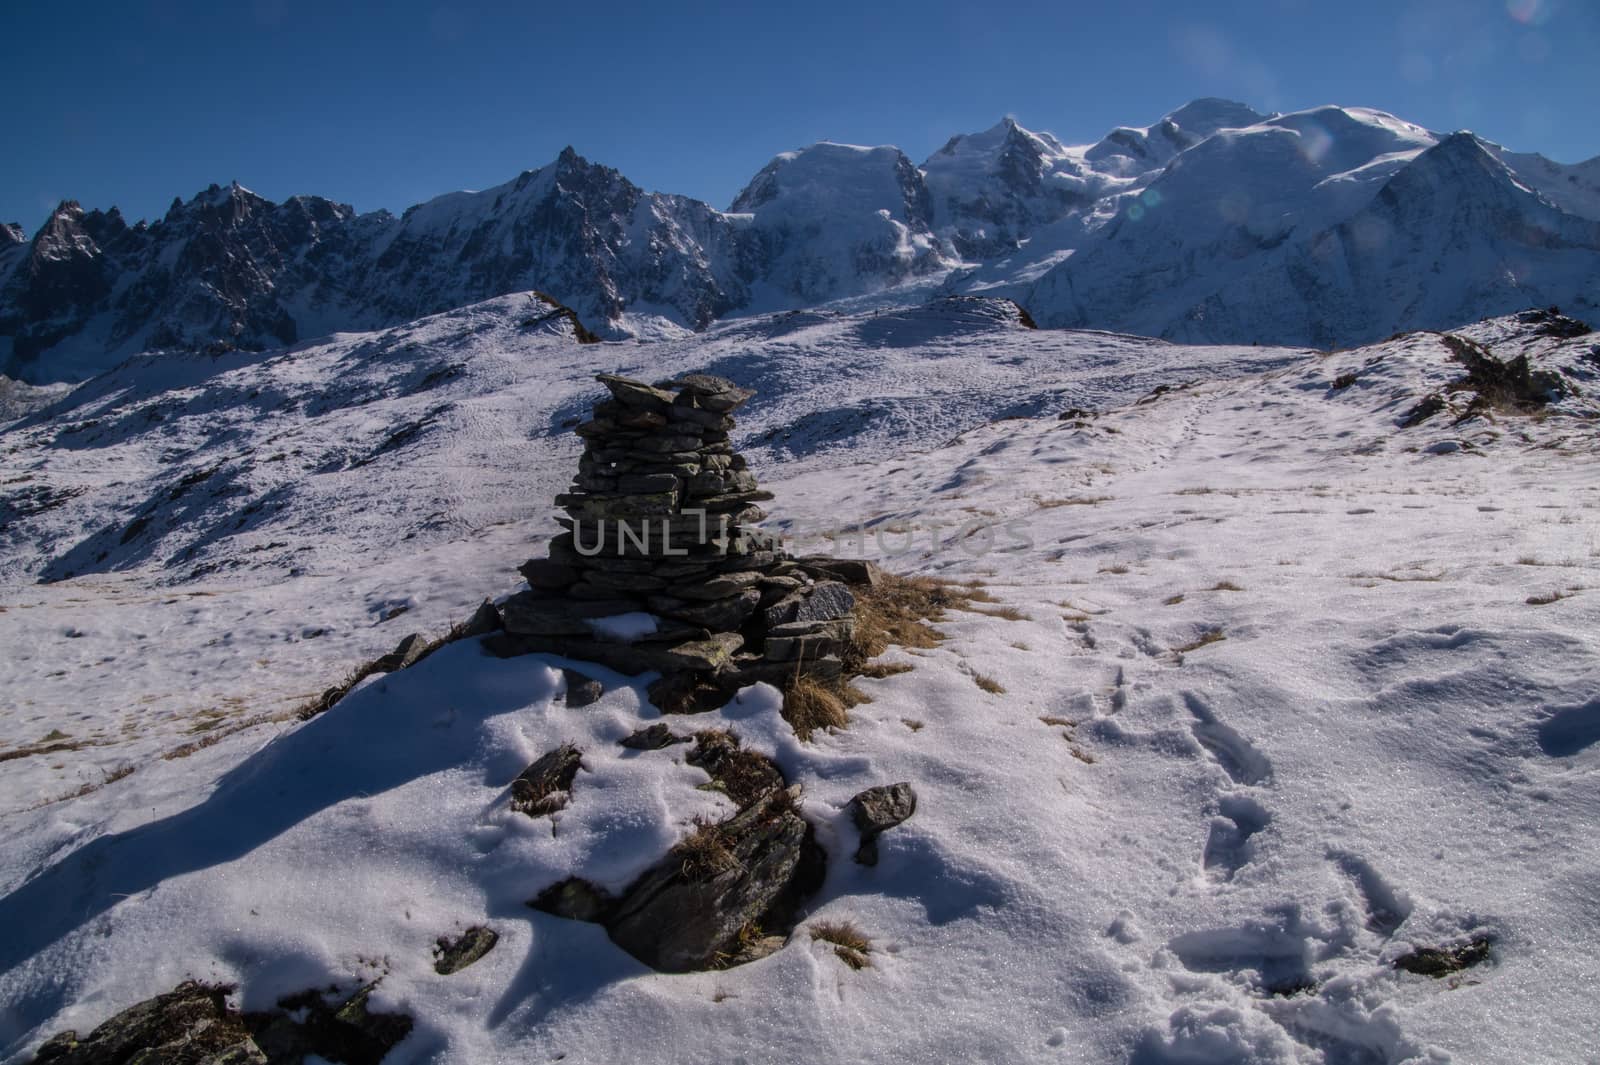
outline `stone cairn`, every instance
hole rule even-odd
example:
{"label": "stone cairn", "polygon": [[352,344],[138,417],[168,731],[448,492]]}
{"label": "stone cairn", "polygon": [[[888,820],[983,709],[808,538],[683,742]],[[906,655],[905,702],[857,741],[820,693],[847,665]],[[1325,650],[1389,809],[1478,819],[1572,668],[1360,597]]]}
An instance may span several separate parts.
{"label": "stone cairn", "polygon": [[842,669],[840,653],[852,634],[854,598],[847,585],[875,580],[871,564],[825,557],[795,559],[752,525],[766,516],[758,504],[771,499],[730,443],[734,412],[755,393],[718,377],[695,373],[653,385],[615,375],[600,374],[610,394],[575,431],[587,442],[571,490],[556,499],[567,515],[546,556],[519,567],[530,587],[502,604],[503,632],[491,638],[489,649],[502,655],[549,651],[634,674],[655,668],[664,675],[650,693],[663,711],[698,709],[697,698],[718,699],[758,679],[778,683],[798,673],[836,677]]}

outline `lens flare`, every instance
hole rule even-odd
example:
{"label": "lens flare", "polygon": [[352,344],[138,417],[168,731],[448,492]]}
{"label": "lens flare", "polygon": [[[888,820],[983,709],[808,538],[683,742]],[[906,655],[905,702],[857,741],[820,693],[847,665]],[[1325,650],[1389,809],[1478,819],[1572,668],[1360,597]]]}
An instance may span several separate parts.
{"label": "lens flare", "polygon": [[1297,145],[1298,150],[1303,157],[1313,163],[1320,163],[1327,155],[1333,144],[1333,137],[1324,129],[1315,123],[1308,122],[1300,132],[1300,138]]}
{"label": "lens flare", "polygon": [[1525,25],[1534,26],[1542,24],[1550,13],[1550,5],[1544,0],[1506,0],[1506,10],[1511,18]]}

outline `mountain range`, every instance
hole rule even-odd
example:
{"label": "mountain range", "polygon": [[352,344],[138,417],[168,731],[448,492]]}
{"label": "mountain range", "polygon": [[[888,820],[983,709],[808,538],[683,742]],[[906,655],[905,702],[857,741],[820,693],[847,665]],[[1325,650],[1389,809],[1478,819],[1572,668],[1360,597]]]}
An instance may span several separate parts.
{"label": "mountain range", "polygon": [[32,382],[82,380],[140,351],[270,349],[339,331],[381,328],[505,294],[536,290],[567,306],[598,336],[656,338],[698,331],[727,316],[809,308],[852,297],[915,303],[935,295],[980,294],[1017,300],[1041,326],[1108,329],[1183,341],[1334,347],[1368,342],[1405,329],[1446,327],[1532,305],[1558,304],[1582,316],[1600,310],[1600,158],[1572,166],[1509,151],[1466,132],[1438,134],[1373,109],[1329,107],[1267,116],[1239,103],[1203,98],[1144,128],[1117,128],[1093,145],[1071,146],[1006,119],[985,132],[955,137],[918,166],[897,148],[821,143],[774,157],[724,211],[688,197],[650,192],[568,148],[553,162],[486,191],[449,193],[395,215],[301,195],[276,204],[237,184],[210,187],[152,222],[129,223],[120,213],[63,202],[30,241],[19,225],[0,226],[0,373]]}

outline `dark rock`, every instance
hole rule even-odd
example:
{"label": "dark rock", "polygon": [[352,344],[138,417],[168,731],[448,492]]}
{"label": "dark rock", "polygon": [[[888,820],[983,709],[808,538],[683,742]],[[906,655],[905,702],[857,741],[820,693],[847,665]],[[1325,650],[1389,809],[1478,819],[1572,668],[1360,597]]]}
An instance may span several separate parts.
{"label": "dark rock", "polygon": [[861,835],[861,843],[855,856],[857,862],[866,865],[875,865],[878,858],[876,840],[883,832],[902,823],[914,814],[917,806],[917,797],[913,788],[907,781],[890,785],[870,788],[854,796],[846,807]]}
{"label": "dark rock", "polygon": [[504,628],[507,633],[518,635],[587,636],[593,632],[586,620],[627,613],[638,609],[638,604],[631,600],[615,598],[615,590],[610,591],[611,598],[579,601],[541,598],[529,593],[517,593],[506,600],[501,609]]}
{"label": "dark rock", "polygon": [[571,636],[500,633],[484,638],[483,645],[486,652],[502,659],[535,653],[557,654],[581,661],[593,662],[631,676],[652,670],[670,673],[688,670],[710,672],[723,668],[744,642],[738,633],[716,633],[704,639],[687,640],[681,643],[654,643],[642,641],[629,644],[604,642],[589,638]]}
{"label": "dark rock", "polygon": [[1447,949],[1422,947],[1396,958],[1392,968],[1410,973],[1440,978],[1479,964],[1489,958],[1491,942],[1487,937],[1478,937],[1461,946]]}
{"label": "dark rock", "polygon": [[717,685],[704,680],[700,674],[685,671],[666,674],[649,686],[647,693],[650,700],[663,714],[693,714],[713,711],[725,705],[730,697],[729,692]]}
{"label": "dark rock", "polygon": [[760,600],[760,591],[750,588],[732,597],[705,602],[688,603],[668,597],[651,597],[646,601],[655,612],[716,631],[738,629],[756,610]]}
{"label": "dark rock", "polygon": [[669,594],[683,599],[714,600],[737,595],[754,586],[761,580],[763,574],[753,571],[736,571],[717,575],[701,580],[675,584],[669,590]]}
{"label": "dark rock", "polygon": [[504,627],[499,610],[486,598],[462,627],[459,634],[460,638],[471,638],[499,631]]}
{"label": "dark rock", "polygon": [[532,817],[549,814],[564,808],[568,801],[572,785],[581,763],[581,751],[569,744],[562,744],[539,758],[520,774],[511,784],[511,808]]}
{"label": "dark rock", "polygon": [[611,374],[600,374],[595,378],[606,386],[616,400],[624,406],[663,413],[670,408],[675,398],[673,394],[642,382]]}
{"label": "dark rock", "polygon": [[570,877],[544,889],[526,904],[532,908],[561,918],[590,922],[604,921],[615,905],[615,900],[602,888],[576,877]]}
{"label": "dark rock", "polygon": [[661,972],[686,972],[717,967],[739,954],[741,934],[752,928],[764,928],[763,920],[789,890],[802,866],[802,854],[808,839],[808,827],[795,811],[791,794],[781,790],[770,797],[752,804],[726,822],[700,830],[716,832],[716,845],[728,854],[726,866],[708,876],[700,876],[679,848],[648,871],[625,892],[606,924],[611,939],[634,957]]}
{"label": "dark rock", "polygon": [[419,634],[413,633],[401,639],[392,652],[374,661],[373,672],[385,673],[398,671],[412,665],[421,658],[428,649],[428,641]]}
{"label": "dark rock", "polygon": [[619,745],[625,748],[644,751],[658,750],[675,744],[691,742],[689,738],[674,735],[666,723],[658,722],[645,728],[640,729],[619,741]]}
{"label": "dark rock", "polygon": [[630,494],[638,493],[647,495],[659,493],[674,492],[679,488],[679,477],[671,473],[660,473],[658,474],[638,474],[619,477],[616,482],[618,491]]}
{"label": "dark rock", "polygon": [[300,1062],[310,1055],[348,1065],[377,1065],[391,1049],[406,1038],[414,1023],[406,1014],[371,1012],[367,1001],[377,983],[369,983],[342,1002],[330,1005],[319,992],[309,991],[279,1000],[280,1011],[244,1016],[258,1045],[271,1062]]}
{"label": "dark rock", "polygon": [[703,374],[689,374],[673,380],[668,387],[677,388],[693,397],[693,404],[703,409],[718,413],[730,413],[754,396],[754,391],[738,387],[725,379]]}
{"label": "dark rock", "polygon": [[604,693],[604,687],[601,682],[571,669],[562,669],[566,689],[565,703],[568,708],[581,708],[592,704],[600,699]]}
{"label": "dark rock", "polygon": [[531,587],[556,589],[565,588],[578,580],[582,574],[576,567],[548,559],[531,559],[519,566],[519,572],[527,581]]}
{"label": "dark rock", "polygon": [[170,992],[131,1006],[98,1025],[87,1037],[80,1040],[75,1031],[60,1032],[42,1045],[33,1060],[61,1065],[121,1065],[136,1062],[142,1065],[202,1065],[225,1053],[238,1052],[240,1061],[265,1061],[240,1015],[228,1008],[226,998],[234,987],[186,981]]}
{"label": "dark rock", "polygon": [[455,938],[441,937],[437,940],[435,971],[441,975],[451,975],[469,966],[486,955],[498,942],[498,933],[484,926],[471,926]]}

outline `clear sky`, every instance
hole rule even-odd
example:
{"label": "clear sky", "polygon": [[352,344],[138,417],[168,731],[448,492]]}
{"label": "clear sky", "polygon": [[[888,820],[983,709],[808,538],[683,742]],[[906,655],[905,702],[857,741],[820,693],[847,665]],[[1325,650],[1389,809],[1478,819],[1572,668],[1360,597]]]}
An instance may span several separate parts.
{"label": "clear sky", "polygon": [[1572,163],[1600,154],[1600,3],[1595,0],[1288,0],[1007,4],[939,0],[712,4],[570,2],[506,4],[403,0],[363,9],[341,0],[125,0],[71,4],[5,0],[0,3],[0,131],[0,221],[20,221],[31,234],[61,198],[151,219],[213,182],[237,181],[272,199],[314,192],[366,209],[403,207],[453,189],[488,187],[552,160],[567,143],[649,189],[690,194],[722,208],[773,154],[823,139],[900,146],[918,163],[955,133],[982,130],[1007,114],[1074,144],[1093,141],[1117,125],[1147,125],[1195,96],[1228,96],[1263,110],[1292,110],[1329,103],[1377,107],[1436,130],[1470,128],[1491,140]]}

